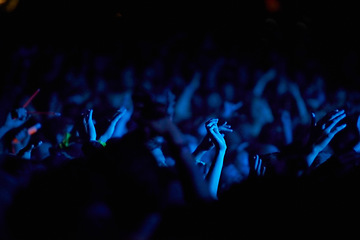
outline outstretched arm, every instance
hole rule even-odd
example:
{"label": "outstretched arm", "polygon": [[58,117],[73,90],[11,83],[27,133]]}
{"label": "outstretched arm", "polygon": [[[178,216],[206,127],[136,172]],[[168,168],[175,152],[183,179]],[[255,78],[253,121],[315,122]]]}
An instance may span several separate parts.
{"label": "outstretched arm", "polygon": [[209,170],[206,174],[205,179],[209,185],[209,189],[211,196],[215,199],[217,199],[217,194],[220,177],[223,165],[223,162],[227,146],[225,141],[223,132],[232,132],[231,126],[226,122],[219,126],[218,125],[219,119],[215,118],[212,118],[205,122],[205,125],[207,133],[202,140],[198,146],[192,154],[195,160],[196,161],[200,161],[204,154],[215,147],[215,153],[214,158],[210,166]]}
{"label": "outstretched arm", "polygon": [[262,96],[264,91],[266,87],[269,82],[275,79],[277,73],[275,69],[273,68],[271,68],[263,74],[258,80],[256,84],[253,89],[253,95],[258,97]]}
{"label": "outstretched arm", "polygon": [[200,72],[195,72],[192,79],[189,84],[185,87],[183,91],[179,97],[175,106],[175,109],[174,118],[176,122],[182,121],[182,120],[191,118],[192,112],[192,108],[191,101],[197,89],[199,88],[202,75]]}
{"label": "outstretched arm", "polygon": [[217,124],[217,118],[216,121],[212,121],[207,125],[211,140],[214,144],[216,153],[207,175],[206,174],[206,179],[208,183],[211,196],[215,199],[217,199],[217,195],[220,178],[223,166],[223,163],[227,147],[223,134],[221,134]]}
{"label": "outstretched arm", "polygon": [[305,102],[302,96],[301,92],[297,83],[289,83],[289,90],[290,92],[293,96],[296,102],[300,118],[301,122],[301,124],[306,124],[310,122],[309,113]]}

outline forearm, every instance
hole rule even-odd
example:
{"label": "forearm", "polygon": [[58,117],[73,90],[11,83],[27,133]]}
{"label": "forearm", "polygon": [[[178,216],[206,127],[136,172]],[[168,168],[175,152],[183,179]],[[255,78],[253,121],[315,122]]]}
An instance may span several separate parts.
{"label": "forearm", "polygon": [[0,127],[0,140],[9,130],[10,132],[10,128],[6,127],[7,126],[4,126]]}
{"label": "forearm", "polygon": [[309,167],[313,164],[313,163],[316,158],[320,152],[321,151],[318,147],[314,146],[309,147],[305,148],[304,155],[305,160],[308,168]]}
{"label": "forearm", "polygon": [[254,96],[262,96],[263,93],[267,85],[270,81],[274,79],[276,73],[274,69],[270,69],[260,77],[260,78],[257,82],[254,88],[253,87],[253,92]]}
{"label": "forearm", "polygon": [[217,199],[218,186],[219,186],[220,179],[223,166],[223,163],[225,154],[225,150],[218,150],[215,156],[214,162],[213,162],[207,175],[206,178],[207,181],[209,186],[209,190],[211,195],[214,199]]}
{"label": "forearm", "polygon": [[178,120],[182,120],[185,119],[190,118],[191,114],[192,114],[191,109],[191,100],[193,95],[195,91],[194,90],[187,87],[184,91],[180,96],[176,104],[175,109],[175,115]]}
{"label": "forearm", "polygon": [[[293,139],[293,133],[292,124],[291,120],[290,115],[287,115],[289,116],[282,120],[283,130],[285,140],[285,144],[287,145],[292,143]],[[283,114],[285,114],[284,112]]]}

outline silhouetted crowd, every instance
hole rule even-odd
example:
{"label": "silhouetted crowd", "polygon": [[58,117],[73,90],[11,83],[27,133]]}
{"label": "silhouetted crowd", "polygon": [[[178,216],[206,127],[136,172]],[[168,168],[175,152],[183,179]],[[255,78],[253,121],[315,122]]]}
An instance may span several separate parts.
{"label": "silhouetted crowd", "polygon": [[[262,237],[279,237],[290,238],[354,233],[359,213],[360,159],[360,96],[357,89],[329,84],[327,72],[316,57],[303,56],[305,45],[298,44],[296,59],[292,59],[277,48],[237,48],[236,42],[221,41],[209,32],[192,38],[190,32],[179,32],[160,38],[131,40],[131,38],[107,45],[26,43],[3,47],[1,77],[0,150],[0,238],[5,240],[42,239],[251,239]],[[272,28],[277,23],[267,22]]]}

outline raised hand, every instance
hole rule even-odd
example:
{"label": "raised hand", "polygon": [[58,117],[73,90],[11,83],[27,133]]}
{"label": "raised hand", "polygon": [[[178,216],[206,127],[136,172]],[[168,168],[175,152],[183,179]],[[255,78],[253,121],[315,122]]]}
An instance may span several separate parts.
{"label": "raised hand", "polygon": [[312,164],[316,157],[330,142],[337,133],[346,127],[346,124],[338,125],[339,122],[347,116],[344,110],[337,110],[337,109],[328,113],[317,122],[315,120],[315,115],[316,114],[312,113],[312,122],[310,132],[310,137],[308,143],[308,147],[309,147],[307,156],[305,157],[309,167]]}
{"label": "raised hand", "polygon": [[29,144],[31,136],[26,128],[23,128],[21,131],[16,134],[14,139],[12,140],[11,144],[12,148],[11,150],[14,155],[18,154],[20,150],[21,150],[27,146]]}
{"label": "raised hand", "polygon": [[31,158],[31,154],[33,150],[34,149],[38,147],[42,144],[42,141],[40,141],[35,144],[29,144],[18,152],[17,155],[19,157],[23,159],[25,159],[30,160]]}
{"label": "raised hand", "polygon": [[[227,146],[224,138],[224,134],[220,133],[220,130],[217,124],[218,124],[218,119],[211,119],[207,122],[206,127],[206,128],[210,137],[212,144],[215,145],[218,150],[226,150]],[[228,124],[227,126],[225,122],[222,126],[221,124],[222,129],[226,131],[232,131],[232,130]]]}
{"label": "raised hand", "polygon": [[231,125],[228,125],[226,121],[221,125],[218,125],[218,128],[221,133],[226,132],[233,132],[233,129],[231,129]]}
{"label": "raised hand", "polygon": [[101,143],[106,143],[112,136],[115,130],[115,127],[117,123],[126,112],[127,110],[124,108],[120,108],[114,115],[110,121],[110,123],[104,134],[99,137],[99,139],[97,139],[97,135],[95,125],[93,119],[93,109],[89,109],[85,115],[84,113],[83,120],[83,124],[85,129],[85,133],[88,135],[88,139],[91,141],[98,141]]}
{"label": "raised hand", "polygon": [[19,127],[25,123],[29,118],[29,116],[26,109],[24,108],[18,108],[13,111],[8,113],[4,124],[0,129],[0,138],[2,138],[6,133],[12,129]]}
{"label": "raised hand", "polygon": [[263,164],[262,160],[259,155],[257,155],[257,154],[253,156],[253,159],[249,159],[250,167],[250,176],[264,176],[266,169],[266,168]]}
{"label": "raised hand", "polygon": [[[215,125],[217,130],[221,135],[225,132],[232,132],[231,126],[226,123],[228,122],[224,122],[222,125],[218,126],[219,119],[215,118],[211,118],[205,122],[205,126],[207,133],[202,140],[193,154],[193,155],[197,155],[195,157],[199,154],[196,153],[199,153],[203,151],[207,151],[211,150],[214,146],[214,141],[218,140],[216,138],[213,138],[219,134],[213,131],[215,131]],[[218,139],[220,141],[222,140]],[[213,128],[212,130],[210,129]]]}
{"label": "raised hand", "polygon": [[83,124],[85,129],[85,133],[87,134],[89,140],[92,141],[96,141],[96,131],[95,126],[93,120],[93,110],[91,109],[89,109],[86,114],[83,115]]}
{"label": "raised hand", "polygon": [[[211,194],[214,199],[217,199],[217,193],[224,160],[225,155],[227,147],[226,140],[225,142],[224,134],[220,132],[220,128],[218,125],[219,120],[215,118],[209,119],[206,123],[206,128],[211,142],[215,147],[216,153],[206,176],[206,179],[209,185],[209,189]],[[224,131],[232,132],[231,126],[229,126],[226,122],[221,125],[221,129]]]}
{"label": "raised hand", "polygon": [[120,119],[124,116],[127,111],[127,109],[125,108],[120,108],[114,115],[110,121],[110,123],[104,134],[99,138],[99,141],[104,142],[105,142],[112,137],[115,130],[116,125]]}

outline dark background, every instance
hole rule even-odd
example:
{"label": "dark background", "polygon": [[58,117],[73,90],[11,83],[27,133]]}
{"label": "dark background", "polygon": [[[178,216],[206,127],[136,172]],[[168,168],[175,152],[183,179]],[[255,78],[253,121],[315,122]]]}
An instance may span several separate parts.
{"label": "dark background", "polygon": [[[283,0],[219,1],[131,1],[109,0],[96,1],[76,0],[53,1],[43,0],[19,0],[16,8],[10,12],[5,9],[5,4],[1,5],[2,51],[8,51],[13,46],[26,42],[47,43],[65,45],[92,45],[110,47],[113,42],[139,40],[160,43],[164,39],[179,31],[185,31],[191,33],[195,42],[198,37],[210,32],[216,38],[218,45],[224,48],[236,44],[240,50],[255,49],[261,46],[263,39],[271,40],[266,43],[288,55],[291,59],[296,44],[300,43],[306,45],[307,54],[314,56],[322,63],[326,72],[328,81],[334,86],[357,87],[357,79],[353,76],[358,74],[359,36],[359,8],[355,1],[315,1],[305,0],[287,1]],[[272,9],[268,4],[275,3],[279,5]],[[351,63],[346,62],[349,57]]]}

